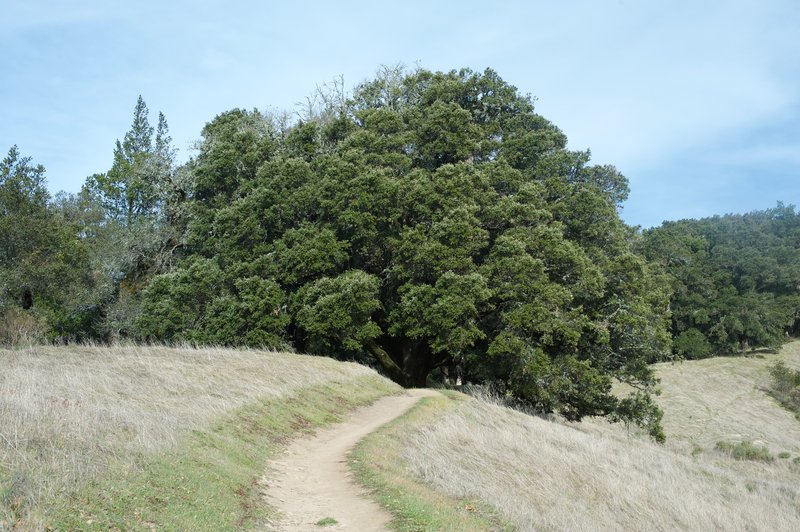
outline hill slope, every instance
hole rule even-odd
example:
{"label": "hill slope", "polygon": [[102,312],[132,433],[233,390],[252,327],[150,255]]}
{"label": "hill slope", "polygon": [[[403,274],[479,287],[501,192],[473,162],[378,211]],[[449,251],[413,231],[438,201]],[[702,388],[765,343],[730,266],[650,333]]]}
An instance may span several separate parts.
{"label": "hill slope", "polygon": [[250,524],[265,517],[257,482],[274,451],[294,433],[335,421],[348,410],[400,389],[365,366],[325,358],[252,350],[145,347],[84,347],[72,346],[0,350],[0,495],[0,527],[75,529],[146,528],[150,525],[175,529],[217,529]]}
{"label": "hill slope", "polygon": [[[600,421],[571,424],[550,421],[516,412],[487,399],[456,403],[444,417],[407,437],[406,463],[413,474],[453,497],[486,501],[520,529],[586,530],[591,529],[693,529],[736,529],[797,530],[800,526],[800,493],[796,485],[800,467],[800,422],[761,391],[768,367],[779,358],[794,364],[800,363],[800,343],[789,344],[781,354],[754,358],[711,359],[657,367],[664,391],[661,401],[664,410],[668,442],[664,447]],[[734,446],[744,441],[768,447],[772,461],[737,461],[729,452],[716,449],[717,441]]]}
{"label": "hill slope", "polygon": [[800,342],[793,342],[784,346],[778,354],[766,354],[748,357],[724,357],[670,364],[656,364],[656,371],[661,381],[662,396],[658,400],[665,412],[663,423],[669,439],[686,442],[705,449],[713,448],[718,441],[746,440],[761,442],[775,452],[787,451],[800,455],[800,424],[793,414],[779,405],[774,399],[764,392],[769,383],[769,367],[779,360],[794,368],[800,368]]}
{"label": "hill slope", "polygon": [[[271,509],[263,507],[257,481],[268,461],[292,434],[334,421],[351,409],[399,389],[365,367],[324,358],[248,350],[70,347],[0,351],[0,528],[40,529],[49,524],[59,529],[236,528],[267,522]],[[800,342],[787,345],[780,354],[761,357],[713,359],[656,366],[664,392],[660,399],[669,443],[663,447],[600,420],[571,425],[528,416],[487,400],[439,399],[448,403],[414,430],[406,428],[392,436],[403,440],[405,465],[413,475],[458,500],[486,501],[502,520],[523,529],[757,529],[788,530],[800,528],[800,496],[796,481],[800,468],[800,423],[762,391],[770,364],[779,359],[800,368]],[[744,441],[768,447],[773,461],[738,461],[716,448],[719,441],[733,446]],[[460,513],[474,512],[472,504],[460,503]]]}

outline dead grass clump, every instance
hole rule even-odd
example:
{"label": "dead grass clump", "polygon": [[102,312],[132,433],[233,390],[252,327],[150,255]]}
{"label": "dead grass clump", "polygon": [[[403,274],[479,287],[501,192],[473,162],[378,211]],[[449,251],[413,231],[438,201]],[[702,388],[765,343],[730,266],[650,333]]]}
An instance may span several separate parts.
{"label": "dead grass clump", "polygon": [[124,463],[135,469],[137,458],[172,447],[184,431],[202,428],[215,416],[260,399],[278,398],[298,393],[301,389],[320,384],[350,383],[374,371],[356,364],[344,364],[327,358],[251,350],[175,348],[147,346],[105,347],[87,346],[69,346],[0,350],[0,525],[3,520],[3,511],[21,512],[41,499],[70,491],[113,463]]}
{"label": "dead grass clump", "polygon": [[0,314],[0,346],[28,346],[42,342],[45,338],[46,325],[42,319],[31,312],[11,307]]}

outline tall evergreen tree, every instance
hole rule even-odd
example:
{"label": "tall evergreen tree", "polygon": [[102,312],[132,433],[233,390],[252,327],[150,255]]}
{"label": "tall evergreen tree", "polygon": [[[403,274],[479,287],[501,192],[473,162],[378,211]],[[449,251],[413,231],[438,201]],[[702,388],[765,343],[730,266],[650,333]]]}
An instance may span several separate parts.
{"label": "tall evergreen tree", "polygon": [[[399,76],[392,70],[358,88],[350,99],[330,98],[334,106],[305,118],[283,135],[259,113],[236,110],[221,115],[205,127],[199,156],[193,164],[194,188],[190,254],[180,270],[155,279],[146,292],[140,330],[151,339],[245,344],[283,337],[301,351],[373,361],[397,381],[410,386],[424,385],[431,374],[459,372],[471,381],[488,382],[543,411],[558,411],[574,420],[586,415],[634,416],[658,435],[658,411],[647,395],[655,381],[645,362],[662,358],[670,348],[666,329],[667,295],[646,262],[631,249],[632,232],[620,221],[616,207],[627,196],[627,180],[612,167],[588,165],[588,154],[567,151],[565,134],[534,111],[533,102],[491,71],[437,73],[421,70]],[[641,391],[621,400],[610,393],[614,377]]]}
{"label": "tall evergreen tree", "polygon": [[122,141],[116,140],[112,167],[107,173],[91,175],[84,188],[96,197],[100,204],[105,208],[108,218],[129,227],[141,219],[156,215],[163,206],[163,191],[167,189],[172,169],[174,153],[171,147],[167,123],[163,114],[159,113],[158,129],[154,133],[154,129],[149,122],[149,111],[143,99],[140,95],[135,106],[132,127],[125,135]]}
{"label": "tall evergreen tree", "polygon": [[93,229],[94,237],[90,246],[94,264],[102,281],[98,286],[97,300],[103,301],[105,318],[101,329],[109,336],[135,335],[133,324],[139,313],[141,290],[153,275],[166,271],[170,265],[174,251],[182,245],[187,220],[184,205],[187,195],[186,170],[175,168],[175,151],[172,146],[166,117],[160,112],[156,129],[150,125],[148,108],[140,95],[134,109],[132,126],[121,141],[116,141],[113,165],[107,173],[90,176],[82,190],[83,198],[100,206],[103,215]]}
{"label": "tall evergreen tree", "polygon": [[41,262],[46,257],[46,253],[36,253],[43,247],[49,247],[46,242],[49,236],[46,229],[49,225],[50,215],[48,208],[49,194],[45,186],[44,167],[40,165],[31,165],[31,157],[21,157],[17,146],[13,146],[0,164],[0,271],[3,287],[1,296],[6,307],[10,300],[16,300],[23,309],[32,308],[34,288],[39,288],[37,271],[43,266]]}

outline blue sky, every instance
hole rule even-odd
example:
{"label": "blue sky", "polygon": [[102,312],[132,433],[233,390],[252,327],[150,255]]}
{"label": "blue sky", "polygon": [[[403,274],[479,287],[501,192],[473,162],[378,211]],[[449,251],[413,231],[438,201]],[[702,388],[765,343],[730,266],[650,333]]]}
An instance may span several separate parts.
{"label": "blue sky", "polygon": [[795,0],[713,1],[618,1],[436,2],[302,2],[282,3],[229,1],[156,2],[5,0],[0,25],[0,151],[16,143],[23,154],[46,166],[50,189],[76,192],[88,175],[110,168],[114,141],[129,129],[137,95],[145,97],[155,123],[158,110],[165,113],[181,158],[187,160],[204,124],[220,112],[236,107],[290,111],[319,85],[341,76],[349,87],[373,75],[380,66],[401,63],[436,70],[492,68],[521,91],[537,98],[537,110],[568,134],[571,149],[591,149],[595,163],[616,165],[630,180],[632,193],[621,214],[627,222],[648,227],[667,220],[770,208],[779,202],[800,203],[800,4]]}

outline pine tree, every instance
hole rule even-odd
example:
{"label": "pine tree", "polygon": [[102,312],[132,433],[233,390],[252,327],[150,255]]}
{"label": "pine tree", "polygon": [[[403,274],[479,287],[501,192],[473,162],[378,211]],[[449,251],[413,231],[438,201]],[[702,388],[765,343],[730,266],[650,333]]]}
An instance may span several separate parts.
{"label": "pine tree", "polygon": [[139,95],[134,111],[133,123],[122,142],[116,141],[112,168],[104,174],[95,174],[88,179],[85,187],[105,209],[107,217],[127,227],[131,226],[143,218],[156,216],[164,205],[164,191],[169,188],[167,184],[170,180],[174,156],[166,120],[163,114],[159,113],[159,120],[154,140],[154,129],[149,122],[149,111],[143,98]]}

